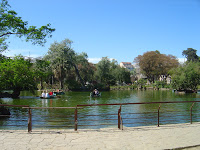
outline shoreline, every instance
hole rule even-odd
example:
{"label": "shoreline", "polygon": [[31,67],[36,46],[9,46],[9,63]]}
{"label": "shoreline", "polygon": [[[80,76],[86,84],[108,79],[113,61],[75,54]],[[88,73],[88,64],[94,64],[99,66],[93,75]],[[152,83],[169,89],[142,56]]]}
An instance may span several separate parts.
{"label": "shoreline", "polygon": [[0,130],[0,138],[1,148],[9,150],[14,149],[35,149],[52,149],[61,150],[68,149],[72,150],[99,149],[116,149],[114,150],[128,149],[133,150],[131,149],[139,150],[144,149],[148,150],[173,149],[200,149],[200,141],[199,137],[200,131],[200,121],[192,124],[187,123],[181,124],[175,124],[163,125],[159,127],[155,126],[126,127],[121,130],[114,128],[88,129],[79,129],[77,132],[71,129],[63,130],[43,130],[45,129],[39,130],[34,129],[32,133],[28,133],[27,130]]}

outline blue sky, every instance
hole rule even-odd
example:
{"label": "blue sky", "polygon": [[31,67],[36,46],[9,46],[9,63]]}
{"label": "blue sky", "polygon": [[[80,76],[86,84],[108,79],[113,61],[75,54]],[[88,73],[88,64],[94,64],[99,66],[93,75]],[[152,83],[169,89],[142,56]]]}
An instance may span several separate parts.
{"label": "blue sky", "polygon": [[200,56],[200,0],[55,0],[8,0],[11,7],[14,10],[21,16],[24,21],[28,21],[29,25],[34,25],[38,27],[51,23],[52,27],[56,29],[52,38],[48,39],[44,47],[31,45],[30,43],[26,43],[23,39],[19,39],[15,37],[9,38],[9,51],[3,54],[8,56],[12,56],[16,54],[21,54],[25,56],[44,56],[47,52],[51,44],[55,41],[59,42],[67,38],[73,41],[72,48],[78,53],[84,52],[88,54],[89,60],[99,59],[103,57],[115,58],[119,62],[133,62],[134,58],[148,51],[153,51],[158,50],[164,54],[171,54],[179,58],[183,58],[182,51],[188,48],[193,48],[197,50],[197,55]]}

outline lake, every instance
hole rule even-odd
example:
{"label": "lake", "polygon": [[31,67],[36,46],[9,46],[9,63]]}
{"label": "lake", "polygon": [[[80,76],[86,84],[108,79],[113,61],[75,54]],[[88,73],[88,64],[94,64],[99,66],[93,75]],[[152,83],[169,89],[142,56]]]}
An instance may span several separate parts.
{"label": "lake", "polygon": [[[170,90],[163,91],[145,90],[147,91],[133,90],[126,90],[122,91],[116,91],[102,92],[102,96],[97,98],[90,98],[90,92],[67,92],[59,98],[49,99],[41,99],[37,96],[42,93],[38,90],[34,95],[29,92],[25,91],[21,92],[20,99],[5,98],[1,98],[0,100],[3,104],[22,105],[28,105],[31,107],[76,107],[76,105],[93,104],[103,104],[126,103],[149,102],[181,101],[196,101],[200,100],[200,94],[196,93],[192,94],[181,94],[175,93]],[[85,107],[81,109],[78,109],[78,128],[92,128],[117,127],[118,119],[117,113],[120,106],[99,106]],[[39,128],[43,128],[47,129],[51,128],[72,129],[74,128],[74,109],[33,109],[32,112],[33,130]],[[159,104],[142,104],[138,105],[122,105],[122,113],[123,125],[129,127],[141,126],[150,125],[157,125],[157,113]],[[177,103],[175,104],[162,104],[160,108],[160,124],[190,123],[190,108],[192,105],[192,103]],[[27,129],[28,110],[23,108],[14,108],[10,107],[11,117],[7,118],[0,118],[0,129]],[[200,113],[200,104],[195,103],[193,109],[193,121],[195,122],[200,121],[199,115]]]}

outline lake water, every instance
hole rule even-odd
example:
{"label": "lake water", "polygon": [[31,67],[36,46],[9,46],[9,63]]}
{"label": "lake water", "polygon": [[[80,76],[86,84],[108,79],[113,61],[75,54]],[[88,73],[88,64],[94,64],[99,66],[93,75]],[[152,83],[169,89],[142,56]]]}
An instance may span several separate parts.
{"label": "lake water", "polygon": [[[145,91],[129,90],[123,91],[116,91],[102,92],[102,96],[97,98],[90,98],[90,92],[67,92],[59,98],[51,99],[41,99],[37,96],[42,93],[38,91],[34,95],[30,93],[25,91],[21,92],[20,99],[2,98],[0,100],[3,104],[22,105],[28,105],[31,107],[76,107],[76,105],[87,104],[103,104],[126,103],[149,102],[181,101],[196,101],[200,100],[200,94],[196,93],[194,94],[178,94],[171,91],[157,91],[149,90]],[[81,109],[78,109],[78,129],[83,128],[92,128],[117,127],[117,113],[120,106],[99,106],[85,107]],[[55,128],[70,129],[74,128],[74,109],[32,109],[33,130],[37,128]],[[143,104],[139,105],[122,105],[122,113],[123,125],[129,127],[151,125],[157,125],[157,113],[159,104]],[[190,108],[193,103],[179,103],[175,104],[162,104],[160,110],[160,124],[186,123],[190,122]],[[7,118],[0,118],[0,129],[27,129],[28,110],[21,108],[14,108],[10,107],[11,117]],[[195,103],[193,109],[193,122],[200,121],[200,104]]]}

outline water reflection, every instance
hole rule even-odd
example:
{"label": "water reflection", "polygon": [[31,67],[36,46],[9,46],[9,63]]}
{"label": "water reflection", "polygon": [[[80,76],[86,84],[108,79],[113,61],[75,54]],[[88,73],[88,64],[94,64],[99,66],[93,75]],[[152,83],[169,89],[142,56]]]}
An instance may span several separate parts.
{"label": "water reflection", "polygon": [[[22,105],[28,105],[32,107],[74,107],[78,104],[102,104],[125,103],[147,102],[182,101],[190,101],[199,100],[200,96],[199,94],[178,94],[171,91],[156,91],[152,90],[144,91],[129,90],[125,91],[118,91],[102,92],[102,97],[92,98],[89,96],[91,92],[68,92],[64,95],[59,98],[51,99],[41,99],[37,96],[41,94],[41,92],[36,90],[35,95],[25,91],[21,92],[20,99],[4,98],[0,99],[0,103],[1,102],[5,104]],[[102,127],[113,126],[117,127],[117,116],[118,110],[120,106],[100,106],[86,107],[78,110],[78,117],[79,125],[84,125],[78,128],[98,128]],[[33,128],[59,128],[56,126],[67,128],[73,128],[74,122],[74,109],[32,109],[33,119]],[[123,122],[125,126],[132,126],[155,125],[157,124],[157,113],[159,104],[143,104],[139,105],[122,105],[122,114]],[[185,103],[183,104],[162,104],[160,110],[160,120],[161,124],[172,123],[182,123],[189,122],[190,116],[190,108],[193,103]],[[27,129],[28,112],[27,109],[17,108],[10,108],[11,113],[12,117],[0,120],[0,128],[4,128],[13,129],[16,124],[21,125],[17,128],[23,129]],[[199,114],[200,104],[196,103],[193,108],[193,121],[199,121]],[[83,126],[85,125],[100,125],[98,126]],[[24,121],[17,121],[22,120]]]}

